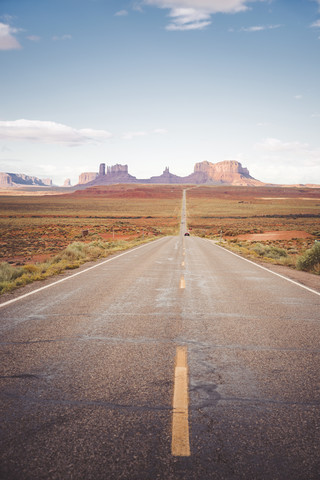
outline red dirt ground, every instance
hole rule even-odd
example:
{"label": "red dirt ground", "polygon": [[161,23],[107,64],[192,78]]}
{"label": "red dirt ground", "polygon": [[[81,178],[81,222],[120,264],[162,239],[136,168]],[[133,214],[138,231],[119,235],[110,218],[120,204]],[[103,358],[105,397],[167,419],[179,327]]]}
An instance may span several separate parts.
{"label": "red dirt ground", "polygon": [[102,196],[106,198],[126,198],[143,199],[147,198],[154,199],[154,198],[167,199],[181,198],[183,188],[186,186],[180,185],[163,185],[131,184],[113,184],[115,185],[98,186],[90,187],[83,189],[76,190],[76,191],[66,195],[76,197],[89,197]]}
{"label": "red dirt ground", "polygon": [[[271,231],[260,234],[246,234],[238,235],[237,238],[239,240],[258,241],[275,240],[289,240],[297,238],[314,238],[314,236],[304,231],[291,230],[293,231]],[[235,237],[229,237],[231,239]]]}

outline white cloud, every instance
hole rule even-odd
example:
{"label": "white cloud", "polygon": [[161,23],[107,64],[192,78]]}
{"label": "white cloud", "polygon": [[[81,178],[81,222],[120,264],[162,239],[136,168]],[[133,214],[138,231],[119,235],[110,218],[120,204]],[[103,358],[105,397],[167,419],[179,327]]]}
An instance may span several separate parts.
{"label": "white cloud", "polygon": [[300,94],[298,94],[293,97],[297,100],[300,100],[304,97]]}
{"label": "white cloud", "polygon": [[39,143],[62,144],[73,146],[89,143],[103,142],[113,136],[111,133],[105,130],[83,129],[77,129],[61,124],[49,121],[42,121],[19,119],[21,120],[9,121],[0,121],[0,139],[10,141],[30,141]]}
{"label": "white cloud", "polygon": [[307,143],[297,142],[299,141],[289,142],[274,138],[267,138],[255,145],[250,166],[256,177],[263,181],[273,183],[295,184],[304,183],[320,183],[320,148],[315,148]]}
{"label": "white cloud", "polygon": [[249,9],[246,4],[256,0],[144,0],[143,4],[157,6],[161,8],[173,9],[178,8],[194,8],[194,9],[213,14],[216,13],[235,13]]}
{"label": "white cloud", "polygon": [[320,19],[315,22],[311,24],[311,27],[320,27]]}
{"label": "white cloud", "polygon": [[115,14],[115,16],[124,16],[128,15],[128,11],[126,10],[119,10],[121,11],[117,11]]}
{"label": "white cloud", "polygon": [[282,161],[292,163],[296,162],[300,162],[300,165],[315,165],[320,166],[320,149],[311,147],[309,144],[295,141],[296,142],[285,142],[275,138],[268,138],[263,141],[255,145],[255,149],[269,154],[276,158],[281,156]]}
{"label": "white cloud", "polygon": [[14,36],[19,30],[10,26],[11,25],[5,24],[0,22],[0,50],[11,50],[18,49],[22,48],[20,44],[16,38]]}
{"label": "white cloud", "polygon": [[141,0],[143,5],[155,6],[161,8],[170,10],[169,16],[172,20],[166,28],[168,30],[197,30],[202,29],[211,24],[211,15],[218,13],[235,13],[247,10],[249,8],[247,4],[258,1],[266,1],[264,0]]}
{"label": "white cloud", "polygon": [[147,134],[147,132],[143,131],[136,131],[134,132],[127,132],[123,134],[122,138],[126,140],[131,140],[136,137],[146,136]]}
{"label": "white cloud", "polygon": [[200,11],[192,8],[176,8],[171,10],[169,17],[172,18],[172,22],[165,28],[168,30],[187,30],[202,29],[211,24],[210,18],[211,18],[209,14]]}
{"label": "white cloud", "polygon": [[249,33],[261,31],[268,30],[276,29],[281,27],[281,25],[262,25],[258,26],[244,27],[239,31],[249,32]]}

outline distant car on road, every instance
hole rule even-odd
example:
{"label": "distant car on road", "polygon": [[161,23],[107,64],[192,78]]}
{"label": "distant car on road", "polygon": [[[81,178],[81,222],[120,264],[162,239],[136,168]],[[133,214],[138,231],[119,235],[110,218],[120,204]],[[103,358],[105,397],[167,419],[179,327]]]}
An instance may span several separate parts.
{"label": "distant car on road", "polygon": [[186,236],[190,236],[190,234],[191,233],[187,232],[183,235]]}

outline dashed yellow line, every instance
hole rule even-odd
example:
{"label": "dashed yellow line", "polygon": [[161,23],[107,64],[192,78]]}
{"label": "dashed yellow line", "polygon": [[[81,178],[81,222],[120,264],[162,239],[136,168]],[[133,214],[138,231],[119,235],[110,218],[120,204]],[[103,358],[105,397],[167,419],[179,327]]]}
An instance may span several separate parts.
{"label": "dashed yellow line", "polygon": [[187,354],[187,347],[177,347],[176,353],[174,385],[173,406],[172,431],[172,438],[171,451],[173,456],[190,456],[189,426],[188,419],[188,377]]}
{"label": "dashed yellow line", "polygon": [[180,282],[180,289],[185,289],[186,285],[184,275],[181,275]]}

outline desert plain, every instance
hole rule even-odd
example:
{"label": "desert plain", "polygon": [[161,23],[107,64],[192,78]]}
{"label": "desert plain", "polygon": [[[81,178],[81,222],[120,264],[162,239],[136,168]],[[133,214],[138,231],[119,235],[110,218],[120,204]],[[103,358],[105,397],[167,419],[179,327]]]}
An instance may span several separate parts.
{"label": "desert plain", "polygon": [[[179,234],[179,229],[183,190],[186,189],[187,209],[187,228],[191,234],[215,240],[243,255],[295,268],[298,257],[311,248],[320,237],[320,189],[301,187],[261,187],[166,185],[119,184],[106,186],[97,186],[63,193],[47,190],[14,189],[0,192],[0,262],[5,262],[15,267],[22,267],[47,261],[74,242],[86,244],[96,242],[114,244],[121,242],[122,248],[130,247],[136,242],[149,241],[160,236]],[[313,273],[319,273],[319,268],[315,268]]]}

